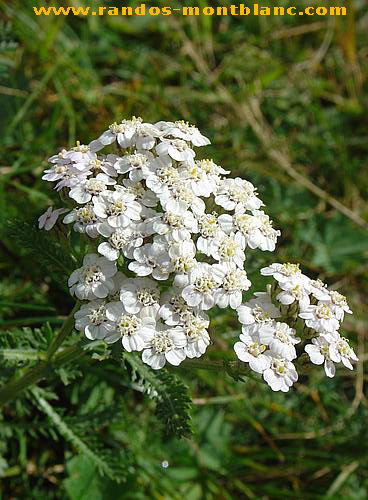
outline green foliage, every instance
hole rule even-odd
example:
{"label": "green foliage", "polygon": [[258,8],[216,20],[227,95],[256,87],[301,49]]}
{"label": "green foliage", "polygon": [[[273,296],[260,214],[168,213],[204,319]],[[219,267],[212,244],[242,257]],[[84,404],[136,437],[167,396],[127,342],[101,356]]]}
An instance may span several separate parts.
{"label": "green foliage", "polygon": [[41,231],[32,224],[23,219],[16,219],[7,222],[5,229],[5,237],[11,240],[13,244],[18,245],[21,249],[25,249],[28,254],[32,254],[35,259],[42,265],[42,269],[47,270],[52,273],[59,273],[65,279],[71,272],[75,268],[75,264],[70,253],[65,251],[61,244],[52,240],[46,231]]}
{"label": "green foliage", "polygon": [[153,399],[157,401],[156,411],[156,415],[161,423],[165,437],[170,438],[174,437],[179,438],[191,435],[190,416],[191,399],[188,394],[188,389],[180,379],[164,370],[155,372],[141,361],[138,357],[130,353],[124,352],[123,359],[128,362],[132,370],[131,376],[132,382],[137,383],[142,389],[146,393]]}
{"label": "green foliage", "polygon": [[68,478],[64,480],[63,485],[70,499],[75,500],[103,500],[107,498],[124,499],[124,491],[117,492],[117,488],[116,483],[105,478],[101,478],[97,472],[93,462],[84,455],[78,455],[67,461],[67,466]]}
{"label": "green foliage", "polygon": [[92,437],[83,439],[66,423],[62,417],[49,403],[42,395],[39,389],[33,389],[32,392],[40,408],[49,418],[50,422],[57,430],[64,439],[80,454],[86,459],[102,474],[118,482],[120,482],[124,477],[126,462],[124,455],[117,450],[109,450],[100,446],[99,440]]}

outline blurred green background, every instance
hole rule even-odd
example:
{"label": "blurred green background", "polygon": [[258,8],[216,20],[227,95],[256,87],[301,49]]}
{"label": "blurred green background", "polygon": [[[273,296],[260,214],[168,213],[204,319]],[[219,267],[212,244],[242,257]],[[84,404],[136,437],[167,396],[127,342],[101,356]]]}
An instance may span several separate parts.
{"label": "blurred green background", "polygon": [[[52,402],[46,410],[38,394],[28,394],[5,409],[0,419],[0,497],[6,499],[55,498],[88,499],[222,499],[245,498],[276,499],[366,499],[368,495],[368,434],[364,363],[367,359],[368,223],[367,189],[368,185],[368,5],[366,0],[347,0],[348,17],[114,17],[35,17],[31,7],[61,2],[0,0],[2,15],[0,27],[0,222],[1,228],[0,337],[22,335],[27,349],[67,315],[72,305],[63,281],[46,271],[37,255],[28,253],[26,239],[16,241],[6,229],[6,221],[19,217],[34,220],[57,198],[41,178],[46,158],[63,147],[72,147],[77,139],[86,144],[113,122],[139,114],[146,121],[185,119],[197,125],[213,142],[202,154],[257,185],[268,212],[282,233],[277,255],[253,251],[246,264],[256,292],[265,283],[257,277],[258,268],[273,261],[300,261],[306,274],[322,279],[347,296],[355,315],[345,322],[345,329],[361,360],[353,373],[339,367],[336,378],[328,381],[318,366],[285,396],[252,381],[235,381],[228,373],[202,370],[176,370],[187,384],[193,400],[193,436],[181,440],[164,438],[152,403],[127,376],[125,367],[115,361],[85,357],[71,373],[60,373],[43,386],[43,398]],[[125,479],[120,485],[98,473],[93,463],[82,454],[78,443],[53,426],[53,408],[82,439],[94,436],[122,458],[114,479]],[[214,317],[213,343],[207,355],[214,359],[233,359],[232,346],[239,332],[231,315],[223,312]],[[73,1],[63,5],[121,5],[121,2]],[[166,5],[227,5],[231,2],[170,2]],[[298,5],[335,5],[339,2],[297,1]],[[1,368],[1,384],[14,372],[4,364]],[[293,3],[279,0],[271,3],[280,6]],[[50,326],[35,332],[49,320]],[[158,0],[147,5],[165,5]],[[133,7],[142,2],[124,2]]]}

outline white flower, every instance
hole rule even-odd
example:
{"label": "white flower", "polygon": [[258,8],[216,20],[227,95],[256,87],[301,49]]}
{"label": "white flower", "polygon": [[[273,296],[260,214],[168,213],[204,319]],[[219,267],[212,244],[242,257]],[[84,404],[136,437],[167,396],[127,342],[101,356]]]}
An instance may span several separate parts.
{"label": "white flower", "polygon": [[135,249],[133,253],[134,260],[128,266],[128,268],[139,276],[147,276],[151,274],[154,279],[159,280],[166,280],[170,273],[170,258],[167,249],[164,245],[154,242]]}
{"label": "white flower", "polygon": [[221,287],[215,293],[215,303],[221,308],[225,308],[229,306],[233,309],[237,309],[241,305],[242,299],[242,292],[247,290],[250,288],[251,284],[247,276],[247,274],[244,270],[237,268],[235,264],[216,264],[212,266],[212,271],[215,279]]}
{"label": "white flower", "polygon": [[341,336],[337,331],[332,334],[327,336],[330,343],[330,356],[332,361],[337,362],[342,362],[345,367],[351,370],[354,369],[350,361],[359,361],[354,351],[350,346],[347,339]]}
{"label": "white flower", "polygon": [[166,292],[162,296],[162,305],[159,310],[159,315],[166,324],[170,326],[174,326],[179,324],[183,322],[186,316],[195,310],[189,306],[184,299],[181,294],[181,290],[173,288]]}
{"label": "white flower", "polygon": [[234,179],[224,179],[220,182],[215,199],[215,203],[221,206],[227,210],[235,210],[236,213],[242,213],[246,210],[257,210],[263,205],[262,201],[256,196],[257,192],[255,187],[249,182],[238,177]]}
{"label": "white flower", "polygon": [[[41,179],[48,181],[49,182],[54,182],[63,179],[69,175],[71,175],[70,174],[72,170],[71,165],[67,163],[55,163],[57,164],[53,164],[51,168],[44,170],[44,174]],[[67,162],[71,161],[68,158]],[[76,170],[75,173],[77,174]]]}
{"label": "white flower", "polygon": [[57,165],[70,164],[71,160],[69,156],[69,151],[65,149],[62,149],[59,153],[50,157],[49,157],[47,161],[52,164],[59,164]]}
{"label": "white flower", "polygon": [[108,335],[105,339],[107,343],[113,343],[120,339],[121,339],[124,349],[129,352],[134,351],[141,351],[148,346],[155,334],[155,328],[156,322],[154,316],[143,316],[140,314],[132,314],[126,311],[124,305],[120,302],[112,302],[107,305],[106,312],[107,317],[114,326],[114,331]]}
{"label": "white flower", "polygon": [[263,353],[267,350],[267,346],[260,343],[257,338],[248,334],[240,334],[240,341],[235,343],[234,348],[236,354],[239,359],[244,362],[249,363],[250,368],[257,373],[262,373],[270,367],[270,358]]}
{"label": "white flower", "polygon": [[318,279],[316,280],[309,280],[309,285],[311,293],[317,300],[325,300],[329,301],[330,299],[330,294],[327,288],[327,285],[320,280]]}
{"label": "white flower", "polygon": [[[178,183],[183,181],[177,168],[171,167],[171,160],[168,165],[166,161],[157,158],[149,167],[149,173],[146,179],[146,183],[147,187],[159,196],[164,192],[168,196],[169,191],[175,187]],[[160,163],[157,161],[160,160]]]}
{"label": "white flower", "polygon": [[217,238],[212,241],[210,249],[211,255],[214,259],[221,263],[225,263],[230,264],[234,263],[237,267],[242,268],[244,264],[245,256],[238,233],[234,235],[234,234],[227,235],[224,233]]}
{"label": "white flower", "polygon": [[181,216],[168,211],[153,218],[151,222],[152,226],[152,233],[156,233],[162,235],[166,235],[168,240],[173,240],[177,242],[191,239],[191,233],[198,233],[198,223],[191,211],[185,211]]}
{"label": "white flower", "polygon": [[302,340],[294,335],[296,335],[296,331],[288,326],[286,323],[276,322],[273,321],[263,326],[259,331],[259,337],[262,344],[266,344],[272,352],[274,354],[289,361],[291,361],[297,357],[296,350],[294,346]]}
{"label": "white flower", "polygon": [[156,283],[152,280],[148,278],[136,278],[132,279],[128,279],[123,283],[120,294],[120,299],[128,313],[136,314],[142,311],[143,316],[155,316],[160,308],[160,293]]}
{"label": "white flower", "polygon": [[271,276],[280,283],[289,281],[291,277],[300,277],[302,273],[301,273],[300,269],[299,264],[285,263],[286,264],[275,263],[270,266],[261,269],[261,274],[265,276]]}
{"label": "white flower", "polygon": [[105,174],[101,173],[95,177],[85,180],[81,182],[71,189],[68,195],[78,203],[83,204],[91,201],[91,199],[107,190],[107,186],[112,185],[117,182]]}
{"label": "white flower", "polygon": [[205,159],[201,160],[197,160],[196,163],[203,171],[207,173],[207,175],[215,176],[218,178],[222,175],[226,175],[230,173],[230,171],[226,171],[225,169],[218,165],[211,159]]}
{"label": "white flower", "polygon": [[142,208],[140,204],[134,200],[134,195],[123,190],[117,190],[113,191],[107,191],[94,198],[93,202],[96,215],[103,219],[106,219],[109,225],[114,228],[123,227],[127,227],[131,222],[140,220]]}
{"label": "white flower", "polygon": [[133,154],[125,155],[117,160],[115,164],[115,168],[119,174],[125,174],[129,172],[129,177],[132,181],[136,182],[142,180],[148,172],[147,168],[154,159],[153,154],[148,151],[138,152],[137,151]]}
{"label": "white flower", "polygon": [[[298,312],[308,329],[314,329],[321,335],[305,348],[313,363],[325,365],[326,374],[334,375],[334,363],[342,362],[349,369],[357,358],[347,341],[336,332],[346,313],[351,313],[345,298],[336,291],[329,291],[320,280],[311,280],[300,271],[299,265],[274,263],[260,270],[264,276],[273,276],[277,283],[243,303],[243,294],[252,286],[244,267],[246,248],[274,251],[280,231],[273,228],[269,217],[261,208],[263,204],[253,183],[239,178],[225,178],[230,173],[209,159],[196,160],[196,146],[204,146],[211,142],[194,126],[181,120],[173,122],[160,121],[153,125],[134,116],[130,119],[111,124],[105,132],[87,146],[80,143],[49,158],[49,168],[44,171],[43,179],[54,183],[62,198],[69,196],[68,206],[75,206],[62,218],[65,224],[72,223],[74,230],[95,240],[89,243],[99,253],[86,255],[80,268],[74,271],[68,281],[71,294],[86,302],[75,315],[77,329],[83,331],[88,339],[102,339],[109,344],[120,340],[127,351],[142,351],[142,360],[156,370],[168,363],[178,365],[186,358],[196,358],[204,354],[210,343],[209,328],[210,321],[205,312],[215,307],[230,308],[237,311],[242,333],[234,348],[239,359],[249,364],[251,369],[261,374],[272,389],[286,392],[299,377],[292,362],[297,356],[296,346],[301,340],[287,323],[288,315]],[[40,228],[51,229],[59,215],[68,210],[62,208],[53,211],[51,207],[39,219]],[[117,154],[100,155],[99,150],[113,144]],[[76,244],[77,253],[88,246]],[[215,212],[209,213],[217,206],[221,215]],[[127,270],[128,278],[118,268]]]}
{"label": "white flower", "polygon": [[184,140],[190,142],[195,146],[204,146],[210,144],[210,140],[201,134],[197,127],[186,122],[181,120],[174,122],[167,122],[161,121],[156,123],[155,126],[161,131],[163,136],[170,136]]}
{"label": "white flower", "polygon": [[135,135],[133,139],[137,149],[149,150],[153,148],[156,143],[156,138],[160,136],[160,132],[154,125],[147,123],[142,123],[137,126]]}
{"label": "white flower", "polygon": [[118,259],[121,252],[125,256],[132,259],[133,257],[134,250],[143,244],[143,239],[142,234],[134,229],[134,227],[118,228],[114,230],[109,227],[102,226],[98,229],[103,236],[108,236],[108,240],[99,244],[98,248],[98,252],[109,260],[113,261]]}
{"label": "white flower", "polygon": [[294,275],[296,276],[291,276],[289,280],[280,282],[279,285],[282,291],[277,294],[276,298],[281,304],[285,305],[289,305],[297,301],[299,304],[302,310],[304,310],[308,307],[310,303],[309,296],[310,293],[309,278],[303,275]]}
{"label": "white flower", "polygon": [[83,260],[83,266],[72,273],[68,281],[68,284],[70,288],[70,293],[77,296],[80,300],[93,300],[96,298],[105,298],[113,290],[114,286],[113,280],[111,278],[115,275],[117,271],[115,263],[109,261],[103,257],[101,257],[96,254],[87,254]]}
{"label": "white flower", "polygon": [[214,241],[222,235],[220,227],[218,223],[218,218],[216,212],[211,214],[204,214],[198,216],[199,231],[200,235],[197,241],[197,246],[198,250],[208,256],[212,255],[211,254],[212,246]]}
{"label": "white flower", "polygon": [[268,216],[262,211],[254,210],[252,215],[246,214],[245,213],[232,215],[226,214],[221,215],[218,220],[222,230],[228,234],[234,232],[240,235],[240,240],[243,250],[248,246],[252,249],[259,248],[263,251],[274,251],[277,239],[277,237],[281,234],[280,231],[273,229],[272,224]]}
{"label": "white flower", "polygon": [[244,325],[251,325],[255,323],[259,323],[263,324],[268,322],[275,318],[277,318],[281,316],[279,309],[275,307],[268,292],[256,292],[254,298],[238,307],[237,311],[239,322]]}
{"label": "white flower", "polygon": [[213,162],[213,160],[207,159],[202,160],[198,160],[195,162],[202,171],[206,173],[209,185],[211,186],[211,192],[216,193],[219,186],[221,185],[222,175],[228,175],[231,171],[227,171],[220,166]]}
{"label": "white flower", "polygon": [[113,177],[117,177],[117,172],[114,166],[119,156],[113,154],[109,154],[105,156],[99,156],[95,155],[84,160],[74,164],[75,168],[81,171],[87,171],[95,176],[102,172],[109,176]]}
{"label": "white flower", "polygon": [[70,213],[65,216],[62,223],[68,224],[74,222],[73,229],[78,232],[82,233],[86,233],[89,237],[94,238],[99,237],[99,229],[102,223],[102,219],[98,218],[94,211],[92,203],[88,203],[81,207],[73,209]]}
{"label": "white flower", "polygon": [[61,208],[55,210],[50,206],[45,213],[41,215],[38,219],[39,225],[39,229],[44,229],[48,231],[52,229],[56,223],[59,216],[69,210]]}
{"label": "white flower", "polygon": [[312,363],[318,365],[324,364],[324,369],[327,376],[331,378],[335,376],[336,370],[333,362],[330,355],[330,342],[323,336],[319,336],[319,337],[312,339],[312,344],[305,345],[305,350],[308,354]]}
{"label": "white flower", "polygon": [[129,179],[123,179],[123,185],[126,192],[132,194],[137,202],[143,205],[141,215],[143,216],[144,207],[156,207],[159,201],[155,193],[153,193],[150,189],[146,189],[141,182],[136,182]]}
{"label": "white flower", "polygon": [[353,314],[349,307],[347,303],[346,297],[336,291],[332,290],[329,293],[329,298],[320,300],[320,303],[324,303],[328,304],[335,316],[339,321],[343,321],[345,312],[351,314]]}
{"label": "white flower", "polygon": [[288,392],[290,387],[298,380],[298,375],[296,370],[293,364],[289,361],[281,357],[275,357],[270,351],[266,351],[265,356],[268,356],[270,359],[270,367],[263,372],[263,378],[271,388],[273,391],[277,391]]}
{"label": "white flower", "polygon": [[96,149],[102,149],[104,146],[109,145],[116,141],[123,147],[127,147],[125,145],[127,141],[130,142],[135,132],[137,123],[142,122],[142,119],[134,117],[130,120],[124,120],[119,124],[115,122],[110,125],[108,130],[105,131],[97,140],[92,142]]}
{"label": "white flower", "polygon": [[180,162],[184,161],[190,164],[194,164],[195,153],[188,145],[184,140],[180,139],[173,139],[171,140],[167,139],[163,139],[156,147],[156,151],[158,155],[169,155],[173,159]]}
{"label": "white flower", "polygon": [[95,152],[91,149],[89,145],[80,144],[79,140],[78,142],[77,140],[76,145],[76,146],[71,149],[71,150],[64,153],[65,157],[69,157],[68,158],[75,163],[82,162],[86,163],[87,162],[91,159],[95,158]]}
{"label": "white flower", "polygon": [[[216,189],[216,185],[213,181],[207,174],[204,170],[201,169],[198,162],[193,165],[189,165],[184,169],[183,173],[190,188],[196,196],[209,197],[214,190]],[[185,167],[185,162],[181,164]]]}
{"label": "white flower", "polygon": [[201,311],[196,314],[191,313],[185,315],[184,318],[183,328],[187,338],[187,343],[183,350],[188,358],[197,358],[204,354],[210,342],[210,338],[207,329],[210,323],[207,315]]}
{"label": "white flower", "polygon": [[182,328],[177,326],[175,327],[163,327],[159,330],[156,330],[153,337],[148,344],[148,348],[143,350],[142,357],[143,362],[155,369],[161,369],[166,363],[166,361],[175,366],[177,366],[185,359],[186,355],[183,349],[187,342],[186,336]]}
{"label": "white flower", "polygon": [[299,313],[299,316],[304,319],[307,326],[308,327],[313,329],[320,333],[331,333],[339,329],[339,322],[335,316],[333,310],[329,304],[322,303],[318,303],[318,305],[312,305],[308,306],[305,310]]}
{"label": "white flower", "polygon": [[213,307],[215,302],[215,298],[214,294],[219,285],[215,279],[211,266],[206,263],[198,263],[198,265],[189,272],[189,284],[183,289],[182,294],[188,305],[192,307],[197,307],[202,310],[207,310]]}
{"label": "white flower", "polygon": [[185,240],[178,242],[170,243],[169,252],[169,256],[171,260],[171,265],[172,271],[176,273],[174,280],[174,284],[181,287],[188,285],[188,273],[197,266],[197,262],[195,258],[196,250],[194,242],[191,240]]}
{"label": "white flower", "polygon": [[68,170],[61,178],[54,188],[58,191],[64,188],[72,189],[83,184],[87,182],[87,178],[91,175],[91,171],[80,171],[74,168],[75,167],[70,167]]}
{"label": "white flower", "polygon": [[155,138],[160,135],[160,131],[153,125],[148,123],[144,123],[140,117],[137,118],[133,116],[131,120],[123,120],[118,124],[116,122],[110,125],[108,130],[103,133],[97,140],[90,143],[90,147],[95,151],[102,149],[105,146],[117,141],[120,147],[127,148],[133,145],[136,145],[137,149],[151,149],[155,143]]}
{"label": "white flower", "polygon": [[106,315],[106,305],[104,300],[93,300],[86,304],[83,304],[79,310],[74,314],[75,320],[75,325],[76,329],[84,332],[86,337],[90,340],[103,339],[111,332],[114,326],[109,320]]}
{"label": "white flower", "polygon": [[189,185],[183,182],[181,183],[178,182],[171,190],[165,190],[159,194],[158,194],[161,204],[166,212],[171,212],[178,215],[183,215],[189,208],[196,214],[203,214],[205,210],[205,204],[203,200],[194,194]]}

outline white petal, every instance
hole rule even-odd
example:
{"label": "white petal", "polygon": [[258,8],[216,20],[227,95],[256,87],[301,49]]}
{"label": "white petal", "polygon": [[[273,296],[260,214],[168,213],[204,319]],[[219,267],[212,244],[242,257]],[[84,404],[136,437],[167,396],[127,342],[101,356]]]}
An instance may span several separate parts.
{"label": "white petal", "polygon": [[185,358],[185,353],[183,349],[174,349],[170,351],[165,353],[165,356],[168,362],[174,366],[178,366]]}

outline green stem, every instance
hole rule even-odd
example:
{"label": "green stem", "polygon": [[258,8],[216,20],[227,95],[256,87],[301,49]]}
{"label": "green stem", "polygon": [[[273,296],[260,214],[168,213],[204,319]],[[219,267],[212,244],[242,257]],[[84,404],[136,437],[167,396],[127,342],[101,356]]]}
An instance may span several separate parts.
{"label": "green stem", "polygon": [[10,382],[0,389],[0,407],[16,398],[19,394],[32,385],[37,383],[44,378],[55,369],[69,362],[81,357],[85,354],[85,349],[77,343],[76,345],[71,346],[55,356],[53,360],[49,360],[38,364],[27,371],[24,375],[17,379]]}
{"label": "green stem", "polygon": [[61,328],[58,334],[51,344],[46,354],[47,359],[51,359],[54,354],[62,344],[68,334],[73,330],[74,324],[74,315],[76,311],[80,308],[80,303],[81,302],[77,301],[69,315],[66,319]]}
{"label": "green stem", "polygon": [[190,368],[197,369],[203,369],[213,371],[218,371],[222,370],[226,371],[229,375],[235,378],[246,377],[260,383],[262,382],[260,378],[253,372],[243,363],[239,361],[230,361],[214,360],[204,361],[197,359],[186,359],[181,366],[177,367],[180,369],[186,369]]}
{"label": "green stem", "polygon": [[24,318],[5,320],[0,321],[0,329],[6,329],[11,327],[20,326],[24,326],[34,324],[40,324],[48,322],[53,324],[62,323],[65,318],[52,316],[43,316],[41,317],[36,317]]}
{"label": "green stem", "polygon": [[80,345],[76,344],[55,355],[55,354],[67,336],[72,330],[74,326],[74,313],[80,308],[80,302],[77,302],[67,318],[65,320],[58,334],[51,344],[45,356],[45,360],[30,369],[22,376],[16,380],[12,380],[0,389],[0,406],[16,398],[18,394],[30,386],[45,378],[49,371],[79,357],[84,353],[84,349]]}

